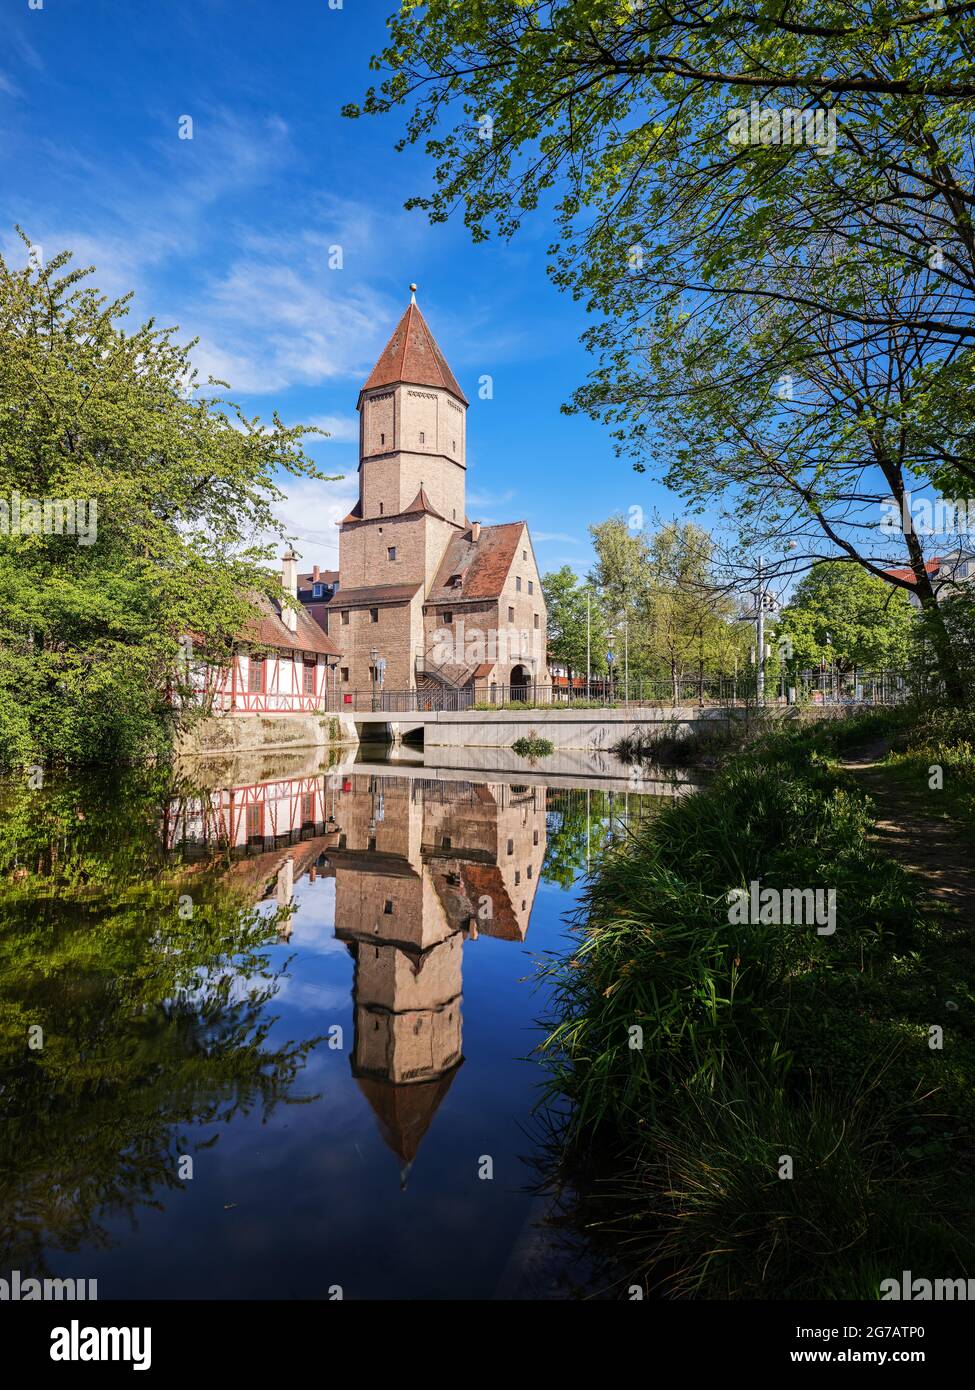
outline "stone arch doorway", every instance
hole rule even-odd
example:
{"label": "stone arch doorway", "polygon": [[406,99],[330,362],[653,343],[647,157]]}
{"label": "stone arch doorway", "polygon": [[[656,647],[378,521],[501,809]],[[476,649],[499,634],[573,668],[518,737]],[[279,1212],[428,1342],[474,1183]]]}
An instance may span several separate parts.
{"label": "stone arch doorway", "polygon": [[510,679],[511,700],[527,701],[531,677],[529,670],[523,665],[519,664],[512,668]]}

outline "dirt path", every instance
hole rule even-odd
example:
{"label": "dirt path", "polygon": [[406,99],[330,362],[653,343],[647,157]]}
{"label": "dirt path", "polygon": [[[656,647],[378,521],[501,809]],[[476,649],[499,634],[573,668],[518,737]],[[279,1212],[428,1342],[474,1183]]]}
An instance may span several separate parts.
{"label": "dirt path", "polygon": [[887,740],[878,739],[848,754],[839,765],[854,775],[862,787],[874,799],[876,822],[873,836],[878,847],[921,879],[933,900],[960,913],[966,924],[975,924],[975,868],[972,851],[955,823],[946,816],[929,815],[912,803],[905,792],[893,784],[882,768],[882,762],[887,750]]}

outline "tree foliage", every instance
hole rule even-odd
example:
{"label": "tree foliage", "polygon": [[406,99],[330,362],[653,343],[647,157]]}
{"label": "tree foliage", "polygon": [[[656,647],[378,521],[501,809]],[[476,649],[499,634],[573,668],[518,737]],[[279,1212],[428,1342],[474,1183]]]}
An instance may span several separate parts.
{"label": "tree foliage", "polygon": [[[190,362],[194,344],[179,344],[175,329],[126,325],[128,299],[109,301],[87,283],[88,270],[71,268],[67,252],[40,266],[13,267],[0,257],[0,499],[7,522],[0,534],[0,766],[46,760],[105,761],[138,757],[163,745],[172,722],[164,691],[185,634],[193,634],[201,656],[223,662],[254,612],[249,593],[274,586],[258,537],[281,532],[273,513],[279,473],[321,477],[301,449],[306,429],[248,419],[211,384],[200,384]],[[82,505],[84,522],[96,521],[91,544],[57,527],[15,531],[14,510],[45,499]]]}

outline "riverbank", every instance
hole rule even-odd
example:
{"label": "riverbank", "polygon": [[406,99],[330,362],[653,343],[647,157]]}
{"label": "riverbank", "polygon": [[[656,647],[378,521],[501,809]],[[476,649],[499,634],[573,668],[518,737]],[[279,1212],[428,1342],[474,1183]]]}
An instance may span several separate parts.
{"label": "riverbank", "polygon": [[[548,970],[556,1000],[547,1047],[552,1095],[572,1103],[560,1154],[563,1173],[586,1178],[585,1223],[621,1257],[627,1280],[663,1297],[878,1299],[882,1280],[909,1268],[922,1277],[959,1278],[975,1271],[975,1104],[970,1081],[975,1070],[975,955],[968,923],[927,889],[922,876],[892,859],[873,836],[875,816],[867,789],[840,761],[845,752],[881,735],[899,742],[902,770],[927,754],[930,723],[896,711],[774,735],[734,757],[705,790],[671,805],[638,829],[587,885],[576,920],[577,948]],[[768,915],[796,889],[834,895],[835,919],[747,921],[728,894],[739,888],[753,902],[755,884],[774,890]],[[957,725],[943,749],[948,766],[965,760]]]}

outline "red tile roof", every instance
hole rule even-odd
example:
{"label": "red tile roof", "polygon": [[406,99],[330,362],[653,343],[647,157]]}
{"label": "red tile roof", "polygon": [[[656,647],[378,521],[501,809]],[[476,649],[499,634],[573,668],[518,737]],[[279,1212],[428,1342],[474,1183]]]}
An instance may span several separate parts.
{"label": "red tile roof", "polygon": [[415,303],[410,303],[391,338],[362,389],[366,391],[403,382],[415,385],[429,386],[447,390],[464,404],[469,404]]}
{"label": "red tile roof", "polygon": [[[502,525],[482,527],[477,541],[473,541],[471,529],[454,537],[448,546],[428,596],[428,602],[440,603],[468,599],[495,599],[502,593],[526,527],[524,520]],[[460,575],[460,584],[448,584],[452,575]]]}
{"label": "red tile roof", "polygon": [[[883,571],[893,578],[903,580],[913,584],[917,583],[913,568],[909,567],[888,569]],[[925,563],[925,571],[932,576],[937,575],[941,565],[941,559],[935,558]]]}
{"label": "red tile roof", "polygon": [[260,614],[259,619],[242,634],[242,640],[270,647],[312,651],[329,656],[339,656],[342,649],[326,635],[321,628],[311,617],[299,609],[297,615],[297,629],[293,634],[283,622],[279,604],[260,593],[252,594],[252,599]]}
{"label": "red tile roof", "polygon": [[431,504],[424,489],[421,487],[416,497],[410,505],[404,509],[402,514],[424,512],[442,520],[446,520],[442,516]]}

